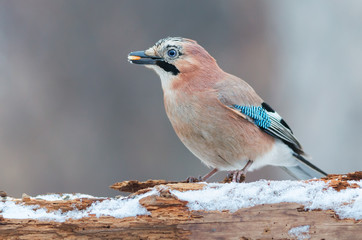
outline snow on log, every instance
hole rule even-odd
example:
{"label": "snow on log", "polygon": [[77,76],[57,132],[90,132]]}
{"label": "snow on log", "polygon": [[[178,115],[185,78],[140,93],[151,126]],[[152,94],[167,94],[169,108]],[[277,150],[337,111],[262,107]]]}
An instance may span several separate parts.
{"label": "snow on log", "polygon": [[103,198],[82,194],[51,194],[32,197],[23,194],[23,199],[15,199],[2,194],[0,198],[0,239],[79,239],[86,238],[115,239],[305,239],[356,239],[362,230],[362,171],[343,175],[330,175],[326,178],[306,181],[270,181],[264,180],[248,183],[178,183],[161,180],[149,180],[145,182],[129,181],[113,184],[112,188],[134,193],[128,196],[115,198]]}

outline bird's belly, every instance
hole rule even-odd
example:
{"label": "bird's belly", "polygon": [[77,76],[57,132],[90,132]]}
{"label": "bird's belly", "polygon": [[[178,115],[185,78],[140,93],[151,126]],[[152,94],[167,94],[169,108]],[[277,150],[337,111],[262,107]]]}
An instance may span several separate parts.
{"label": "bird's belly", "polygon": [[239,169],[246,164],[248,157],[243,151],[243,146],[241,146],[240,141],[232,136],[228,135],[227,133],[218,131],[214,129],[199,128],[186,131],[179,131],[178,135],[180,139],[189,150],[195,155],[205,164],[208,166],[224,170]]}
{"label": "bird's belly", "polygon": [[216,112],[203,114],[201,115],[195,111],[183,112],[181,116],[177,115],[181,112],[173,114],[168,113],[169,118],[173,126],[176,133],[185,146],[204,163],[208,166],[216,168],[220,170],[232,170],[241,169],[249,159],[254,160],[270,148],[273,141],[271,137],[263,132],[253,124],[242,118],[236,118],[227,111],[222,108]]}

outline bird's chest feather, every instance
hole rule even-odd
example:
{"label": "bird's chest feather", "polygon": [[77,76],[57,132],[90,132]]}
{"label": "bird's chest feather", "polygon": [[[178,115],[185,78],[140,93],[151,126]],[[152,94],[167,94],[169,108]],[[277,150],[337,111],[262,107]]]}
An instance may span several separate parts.
{"label": "bird's chest feather", "polygon": [[183,94],[165,94],[164,99],[166,112],[175,131],[178,136],[188,149],[201,159],[205,163],[210,166],[219,166],[219,168],[232,169],[236,169],[240,167],[237,163],[244,164],[243,160],[256,159],[258,153],[268,147],[273,141],[271,137],[264,133],[252,123],[245,119],[240,117],[222,105],[215,94],[209,93],[201,93],[186,96]]}
{"label": "bird's chest feather", "polygon": [[[220,113],[221,107],[219,104],[214,103],[218,100],[207,94],[202,93],[191,95],[182,94],[182,93],[180,94],[173,94],[169,95],[165,94],[164,99],[166,112],[171,123],[178,136],[184,141],[190,141],[194,142],[200,141],[207,142],[212,141],[211,135],[216,134],[221,130],[217,127],[219,121],[223,119],[214,115]],[[215,109],[219,107],[220,109]]]}

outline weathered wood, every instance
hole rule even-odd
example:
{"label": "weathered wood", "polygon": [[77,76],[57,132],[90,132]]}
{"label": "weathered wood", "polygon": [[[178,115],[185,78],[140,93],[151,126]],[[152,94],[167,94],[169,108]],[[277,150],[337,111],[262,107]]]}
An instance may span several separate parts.
{"label": "weathered wood", "polygon": [[142,182],[135,180],[126,181],[114,183],[114,184],[109,187],[112,189],[117,190],[123,192],[134,193],[142,189],[151,188],[158,185],[163,185],[168,184],[179,183],[174,181],[158,180],[153,180],[149,179],[149,180]]}
{"label": "weathered wood", "polygon": [[326,182],[328,182],[329,186],[330,186],[339,191],[343,189],[350,188],[358,188],[359,186],[358,184],[354,183],[350,183],[347,181],[358,181],[362,179],[362,171],[359,171],[355,172],[349,173],[345,175],[337,174],[329,174],[328,176],[321,179],[322,180]]}
{"label": "weathered wood", "polygon": [[[137,180],[133,180],[114,183],[114,184],[109,187],[112,189],[117,190],[122,192],[135,193],[137,192],[138,194],[143,193],[149,190],[143,191],[139,191],[141,190],[151,188],[155,186],[162,185],[166,185],[186,183],[186,181],[177,182],[173,181],[159,180],[150,180],[152,179],[142,182]],[[307,180],[310,181],[319,181],[321,180],[329,183],[330,186],[337,190],[345,189],[349,187],[355,188],[360,187],[356,184],[350,184],[348,181],[354,180],[357,181],[362,179],[362,171],[356,171],[358,172],[353,172],[345,175],[337,174],[331,174],[326,177],[319,179]],[[221,183],[226,183],[231,182],[232,178],[232,174],[229,174]],[[190,186],[199,186],[194,184],[195,185],[187,185],[186,190],[198,190],[196,189],[190,189]],[[182,187],[176,190],[182,191]]]}
{"label": "weathered wood", "polygon": [[[160,195],[151,195],[140,199],[140,203],[152,214],[143,216],[122,218],[90,216],[79,220],[70,219],[63,223],[48,221],[9,219],[0,218],[0,239],[128,239],[294,239],[288,232],[292,228],[309,224],[310,228],[308,233],[312,239],[362,239],[362,222],[349,219],[343,220],[339,219],[333,211],[305,211],[302,205],[294,203],[285,203],[262,205],[241,209],[233,213],[226,211],[190,211],[187,206],[187,202],[178,199],[170,193],[170,189],[175,189],[183,191],[203,189],[204,183],[180,183],[156,186]],[[91,199],[55,201],[49,201],[26,198],[17,201],[29,205],[37,204],[51,211],[58,210],[67,211],[75,208],[84,209],[95,201],[101,201],[101,199]],[[348,175],[335,177],[332,186],[342,186],[343,181],[347,181]],[[149,191],[144,189],[140,188],[140,192]],[[330,181],[332,178],[323,180]],[[356,176],[352,174],[348,177]]]}

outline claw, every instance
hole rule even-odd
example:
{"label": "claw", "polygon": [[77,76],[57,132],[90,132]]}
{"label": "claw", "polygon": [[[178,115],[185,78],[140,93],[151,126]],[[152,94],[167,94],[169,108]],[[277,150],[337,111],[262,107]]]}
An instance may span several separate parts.
{"label": "claw", "polygon": [[202,181],[202,177],[200,175],[198,178],[191,176],[187,178],[186,181],[188,183],[192,183],[201,182]]}
{"label": "claw", "polygon": [[238,170],[240,171],[235,171],[233,174],[233,178],[232,182],[235,182],[240,183],[245,181],[245,177],[246,178],[243,170]]}
{"label": "claw", "polygon": [[232,171],[228,172],[228,173],[222,182],[223,183],[228,183],[232,182],[233,176],[233,172]]}
{"label": "claw", "polygon": [[248,169],[251,165],[252,165],[253,161],[249,160],[246,164],[242,170],[237,170],[232,172],[232,182],[236,182],[239,183],[244,182],[246,177],[245,176]]}
{"label": "claw", "polygon": [[219,171],[217,170],[219,169],[215,168],[214,169],[209,172],[209,173],[202,177],[202,176],[197,177],[199,178],[193,177],[188,177],[186,180],[186,182],[190,183],[197,182],[206,182],[206,180],[210,178],[212,176],[217,172]]}
{"label": "claw", "polygon": [[238,183],[244,182],[246,177],[243,171],[242,170],[239,170],[235,171],[228,173],[227,177],[224,180],[225,183],[235,182]]}

